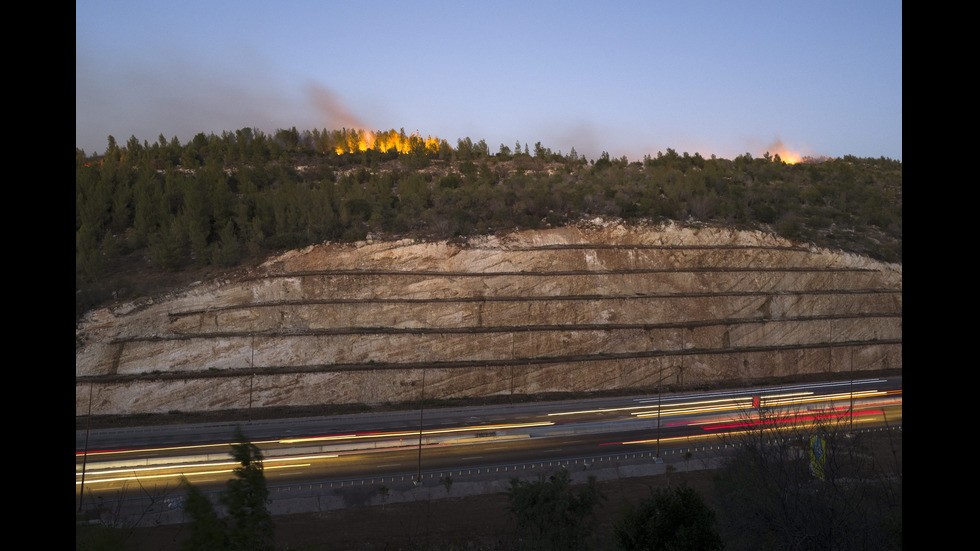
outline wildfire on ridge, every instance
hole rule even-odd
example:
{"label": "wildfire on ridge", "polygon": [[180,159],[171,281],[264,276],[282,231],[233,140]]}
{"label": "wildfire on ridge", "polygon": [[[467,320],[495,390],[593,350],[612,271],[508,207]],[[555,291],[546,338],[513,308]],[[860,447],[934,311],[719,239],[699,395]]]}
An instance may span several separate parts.
{"label": "wildfire on ridge", "polygon": [[795,164],[803,161],[803,156],[785,149],[780,151],[775,152],[775,155],[778,155],[780,159],[784,162],[788,164]]}
{"label": "wildfire on ridge", "polygon": [[[362,152],[372,150],[383,153],[395,151],[400,154],[406,154],[414,151],[437,155],[442,147],[449,147],[445,141],[431,136],[423,137],[417,131],[407,135],[404,130],[373,131],[361,129],[344,129],[330,132],[325,149],[332,149],[339,155]],[[783,163],[792,164],[811,162],[820,162],[824,157],[815,158],[792,151],[783,144],[781,140],[775,140],[766,152],[767,158],[778,159]]]}
{"label": "wildfire on ridge", "polygon": [[777,139],[774,143],[770,145],[769,152],[772,152],[774,159],[777,155],[781,161],[787,164],[795,164],[806,161],[806,157],[798,153],[792,151],[784,145],[782,141]]}
{"label": "wildfire on ridge", "polygon": [[371,149],[382,152],[389,152],[394,150],[400,153],[407,153],[413,150],[423,149],[430,153],[438,153],[441,141],[430,136],[422,138],[420,134],[413,133],[407,136],[403,131],[392,130],[377,132],[365,130],[353,130],[343,129],[335,139],[334,148],[338,154],[361,152]]}

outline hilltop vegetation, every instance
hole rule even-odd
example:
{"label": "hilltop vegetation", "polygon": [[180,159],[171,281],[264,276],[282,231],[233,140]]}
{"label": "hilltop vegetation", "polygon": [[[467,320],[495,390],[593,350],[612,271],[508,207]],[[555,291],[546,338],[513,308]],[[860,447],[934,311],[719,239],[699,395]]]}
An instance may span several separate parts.
{"label": "hilltop vegetation", "polygon": [[788,238],[867,255],[886,262],[902,262],[902,163],[894,160],[850,157],[789,164],[768,153],[758,159],[747,153],[730,160],[668,150],[633,161],[603,154],[595,161],[574,152],[556,153],[541,145],[500,145],[494,154],[483,140],[460,139],[454,148],[445,141],[392,131],[371,133],[348,130],[298,132],[295,128],[267,135],[255,129],[196,136],[186,144],[162,136],[152,145],[132,137],[122,146],[110,135],[104,155],[94,156],[76,148],[76,316],[105,300],[155,292],[157,287],[234,267],[272,253],[325,241],[354,242],[371,236],[428,239],[464,238],[469,235],[564,225],[596,217],[619,218],[628,223],[674,221],[689,224],[718,224],[773,232]]}

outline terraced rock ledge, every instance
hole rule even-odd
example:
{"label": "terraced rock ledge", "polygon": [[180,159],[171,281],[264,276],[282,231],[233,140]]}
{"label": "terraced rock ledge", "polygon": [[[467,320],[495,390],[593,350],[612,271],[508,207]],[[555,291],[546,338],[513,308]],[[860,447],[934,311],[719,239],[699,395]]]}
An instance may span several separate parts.
{"label": "terraced rock ledge", "polygon": [[768,234],[727,229],[668,226],[630,227],[597,221],[593,224],[451,242],[398,241],[321,245],[275,257],[241,279],[203,282],[161,299],[135,302],[90,312],[76,329],[76,415],[97,415],[414,401],[424,398],[450,398],[656,388],[660,383],[683,386],[809,374],[893,370],[902,368],[902,266],[795,243]]}

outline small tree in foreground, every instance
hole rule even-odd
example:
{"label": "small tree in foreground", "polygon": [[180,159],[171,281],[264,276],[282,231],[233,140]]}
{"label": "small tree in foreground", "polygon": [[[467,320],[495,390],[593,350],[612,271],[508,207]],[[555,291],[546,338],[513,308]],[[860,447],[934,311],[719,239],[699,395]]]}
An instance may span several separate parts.
{"label": "small tree in foreground", "polygon": [[598,488],[595,477],[590,476],[586,484],[573,488],[568,470],[562,470],[547,479],[542,474],[534,483],[513,478],[508,493],[509,509],[516,523],[524,548],[536,550],[567,550],[584,549],[589,535],[593,532],[596,507],[605,497]]}
{"label": "small tree in foreground", "polygon": [[252,550],[273,549],[274,545],[273,539],[274,525],[271,514],[267,508],[269,493],[265,482],[261,451],[253,444],[246,441],[240,430],[235,432],[239,443],[233,446],[233,457],[240,464],[235,470],[236,477],[228,481],[227,490],[220,499],[227,509],[230,521],[230,541],[232,549],[247,549]]}
{"label": "small tree in foreground", "polygon": [[627,506],[614,526],[615,541],[622,550],[647,550],[660,549],[676,551],[709,551],[722,549],[724,545],[715,525],[715,514],[704,502],[700,494],[685,485],[673,488],[659,489],[635,506]]}
{"label": "small tree in foreground", "polygon": [[182,544],[182,549],[189,551],[211,549],[220,550],[229,548],[227,537],[227,525],[224,519],[220,518],[215,510],[211,501],[200,489],[184,481],[187,488],[187,494],[184,504],[184,511],[193,521],[189,524],[190,534]]}
{"label": "small tree in foreground", "polygon": [[232,446],[232,455],[239,465],[235,470],[235,478],[228,481],[226,492],[219,498],[229,514],[224,520],[218,516],[210,500],[198,489],[187,483],[189,493],[184,507],[191,520],[190,526],[191,534],[182,547],[185,551],[200,550],[272,550],[274,546],[274,525],[271,514],[268,510],[268,490],[265,483],[261,452],[258,447],[247,441],[239,428],[236,432],[237,444]]}

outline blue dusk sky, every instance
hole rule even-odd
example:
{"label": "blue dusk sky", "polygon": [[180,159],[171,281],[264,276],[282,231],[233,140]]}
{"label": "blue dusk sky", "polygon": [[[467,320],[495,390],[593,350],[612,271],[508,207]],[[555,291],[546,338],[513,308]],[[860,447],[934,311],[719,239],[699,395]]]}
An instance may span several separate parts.
{"label": "blue dusk sky", "polygon": [[491,150],[538,142],[556,152],[576,152],[594,160],[603,152],[634,161],[667,149],[723,158],[786,151],[802,155],[902,158],[902,4],[896,1],[581,1],[288,1],[141,1],[76,0],[76,146],[89,154],[104,152],[109,134],[123,144],[131,135],[154,144],[160,135],[186,143],[196,135],[256,128],[270,135],[280,128],[398,130],[444,139],[455,148],[458,139],[485,140]]}

